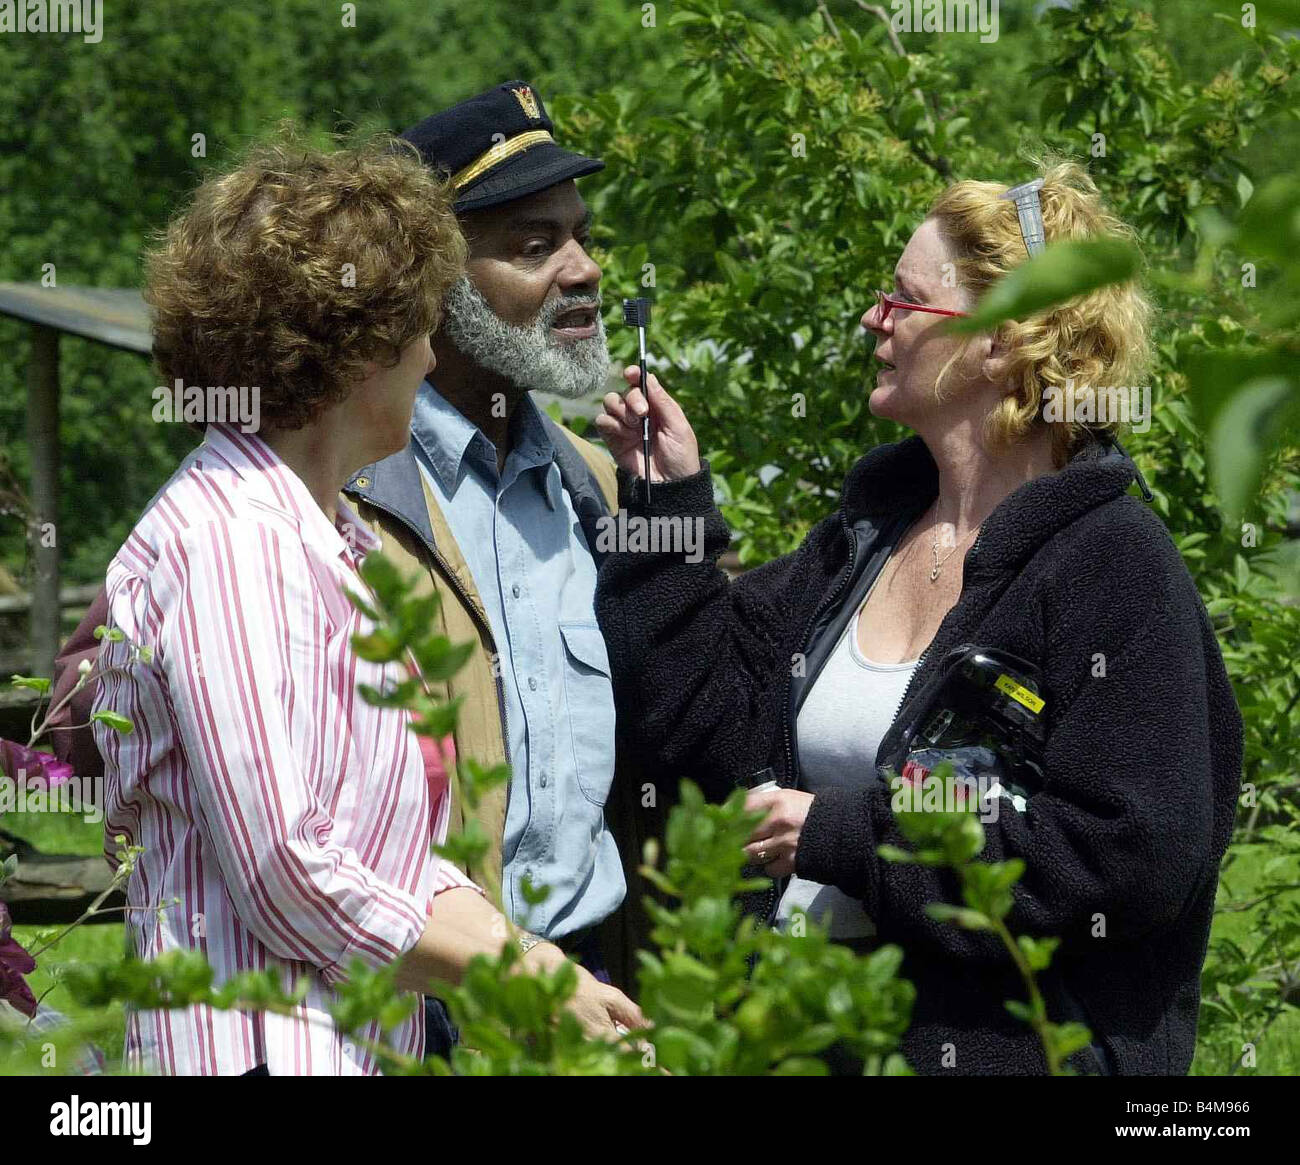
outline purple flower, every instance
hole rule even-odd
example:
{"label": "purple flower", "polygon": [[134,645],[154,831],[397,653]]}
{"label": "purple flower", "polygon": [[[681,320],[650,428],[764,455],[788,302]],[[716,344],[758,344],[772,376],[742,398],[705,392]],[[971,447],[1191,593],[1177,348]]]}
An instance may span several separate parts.
{"label": "purple flower", "polygon": [[59,760],[55,755],[35,750],[8,740],[0,739],[0,771],[17,783],[19,771],[25,771],[26,785],[30,788],[42,784],[47,791],[71,780],[75,775],[72,766]]}
{"label": "purple flower", "polygon": [[28,953],[11,935],[11,921],[7,906],[0,901],[0,998],[28,1016],[35,1016],[38,1003],[23,977],[36,969],[36,963]]}

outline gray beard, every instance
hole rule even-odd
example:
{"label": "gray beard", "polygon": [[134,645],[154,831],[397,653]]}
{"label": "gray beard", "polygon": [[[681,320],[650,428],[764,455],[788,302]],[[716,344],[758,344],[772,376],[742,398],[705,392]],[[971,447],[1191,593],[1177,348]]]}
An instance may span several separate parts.
{"label": "gray beard", "polygon": [[609,375],[610,361],[604,322],[597,310],[595,335],[589,339],[559,344],[549,335],[553,320],[576,307],[593,305],[599,308],[599,296],[565,296],[542,307],[534,321],[522,327],[501,320],[466,276],[462,276],[447,294],[442,332],[455,348],[483,369],[498,374],[521,390],[536,390],[571,399],[593,395],[604,387]]}

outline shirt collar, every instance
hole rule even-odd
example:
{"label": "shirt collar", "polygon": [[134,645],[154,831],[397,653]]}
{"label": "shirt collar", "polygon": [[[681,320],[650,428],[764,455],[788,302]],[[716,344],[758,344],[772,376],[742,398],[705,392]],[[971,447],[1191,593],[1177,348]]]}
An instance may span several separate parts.
{"label": "shirt collar", "polygon": [[329,558],[340,557],[358,561],[381,543],[342,497],[338,498],[335,521],[331,523],[301,479],[261,437],[224,424],[208,424],[203,445],[229,466],[239,478],[249,496],[261,506],[289,518],[297,527],[303,540]]}
{"label": "shirt collar", "polygon": [[[419,388],[412,417],[412,434],[427,463],[448,495],[455,495],[464,461],[469,458],[494,481],[498,480],[495,449],[486,436],[426,380]],[[510,422],[511,446],[507,462],[507,476],[516,476],[530,467],[549,465],[554,459],[555,449],[537,406],[529,394],[525,392]]]}

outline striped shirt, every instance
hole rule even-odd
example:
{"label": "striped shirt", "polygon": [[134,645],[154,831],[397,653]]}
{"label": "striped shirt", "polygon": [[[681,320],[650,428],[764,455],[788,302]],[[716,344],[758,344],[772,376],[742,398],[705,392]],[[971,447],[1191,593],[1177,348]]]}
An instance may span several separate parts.
{"label": "striped shirt", "polygon": [[[102,679],[95,706],[130,717],[136,730],[125,736],[95,724],[106,773],[106,849],[112,861],[116,834],[145,849],[127,885],[129,928],[140,958],[180,949],[202,952],[214,968],[217,985],[237,972],[273,970],[286,988],[302,977],[310,984],[306,999],[287,1016],[208,1008],[127,1012],[127,1064],[169,1074],[238,1074],[265,1063],[272,1074],[375,1074],[379,1068],[358,1041],[343,1039],[328,1014],[333,988],[357,957],[372,968],[388,964],[413,947],[424,928],[435,893],[472,882],[429,849],[445,837],[450,807],[445,779],[436,785],[405,712],[368,705],[356,690],[361,682],[379,687],[400,677],[396,665],[371,665],[354,654],[349,639],[368,626],[344,594],[362,587],[355,567],[378,540],[342,501],[332,524],[301,481],[260,439],[226,426],[209,426],[205,442],[186,459],[135,528],[107,570],[110,624],[153,651],[152,664],[131,660],[129,645],[104,641],[99,664],[124,670]],[[423,1012],[418,1009],[387,1036],[394,1051],[423,1055]],[[375,1026],[362,1039],[381,1040]]]}

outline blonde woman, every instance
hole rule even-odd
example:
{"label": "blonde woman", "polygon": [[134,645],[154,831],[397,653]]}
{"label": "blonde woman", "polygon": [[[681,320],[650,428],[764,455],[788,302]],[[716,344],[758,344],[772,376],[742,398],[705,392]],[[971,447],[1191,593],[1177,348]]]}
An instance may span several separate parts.
{"label": "blonde woman", "polygon": [[[450,808],[447,777],[437,746],[422,748],[403,711],[369,705],[358,693],[360,683],[382,688],[401,675],[358,658],[351,640],[366,624],[345,593],[365,590],[356,570],[379,541],[339,496],[352,473],[406,446],[416,390],[435,364],[429,342],[448,288],[462,275],[466,252],[447,191],[408,149],[382,139],[362,149],[323,153],[290,143],[257,149],[234,170],[206,181],[148,260],[146,295],[154,311],[154,353],[168,384],[258,386],[257,431],[209,416],[204,439],[153,502],[108,568],[109,624],[152,649],[152,661],[134,657],[127,644],[104,642],[104,663],[121,669],[102,685],[96,705],[129,715],[137,730],[127,737],[96,727],[106,771],[108,853],[117,834],[144,848],[127,886],[131,937],[140,958],[197,950],[213,965],[217,984],[243,971],[273,971],[287,987],[305,979],[307,996],[287,1015],[200,1006],[127,1013],[128,1062],[167,1074],[375,1074],[379,1066],[369,1047],[385,1040],[400,1055],[424,1053],[423,1015],[415,1010],[385,1035],[376,1023],[346,1039],[329,1014],[335,989],[357,961],[372,968],[394,965],[400,990],[420,993],[433,978],[456,982],[474,955],[498,953],[511,930],[471,881],[429,848],[446,837]],[[634,1004],[580,968],[572,1010],[592,1036],[643,1022]],[[523,936],[525,968],[557,966],[565,957],[554,945]]]}
{"label": "blonde woman", "polygon": [[[928,903],[961,901],[951,872],[880,859],[880,844],[904,845],[875,765],[891,731],[911,722],[951,649],[963,643],[1013,653],[1039,672],[1046,730],[1040,782],[988,823],[982,860],[1025,862],[1008,923],[1013,932],[1062,939],[1043,986],[1051,1018],[1086,1022],[1094,1039],[1072,1062],[1089,1073],[1186,1073],[1194,1051],[1199,981],[1221,857],[1230,832],[1241,769],[1241,724],[1215,638],[1194,584],[1164,526],[1130,490],[1136,468],[1110,441],[1115,425],[1053,420],[1048,404],[1073,381],[1079,403],[1093,387],[1141,384],[1149,308],[1136,286],[1112,286],[1028,320],[965,341],[941,327],[945,318],[966,313],[993,282],[1024,261],[1031,246],[1003,184],[963,181],[942,192],[897,261],[893,291],[879,294],[861,321],[875,338],[878,369],[869,408],[914,430],[915,437],[868,451],[847,474],[839,509],[816,526],[796,552],[731,581],[714,565],[729,539],[687,419],[653,376],[647,405],[655,421],[653,514],[705,520],[706,561],[695,565],[668,554],[613,554],[603,566],[597,600],[620,702],[639,713],[627,721],[659,763],[723,796],[757,770],[771,768],[779,787],[749,794],[750,807],[766,811],[747,852],[776,882],[762,909],[778,926],[798,909],[828,925],[835,939],[864,948],[882,940],[901,943],[918,996],[903,1051],[918,1073],[1040,1073],[1047,1065],[1035,1035],[1003,1006],[1025,996],[1017,973],[995,937],[929,918]],[[1045,170],[1038,203],[1047,240],[1127,235],[1080,167],[1062,163]],[[632,368],[628,395],[607,397],[599,428],[629,479],[625,504],[644,512],[639,416],[648,408]]]}

